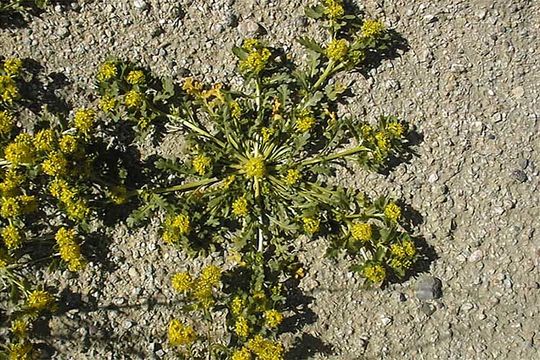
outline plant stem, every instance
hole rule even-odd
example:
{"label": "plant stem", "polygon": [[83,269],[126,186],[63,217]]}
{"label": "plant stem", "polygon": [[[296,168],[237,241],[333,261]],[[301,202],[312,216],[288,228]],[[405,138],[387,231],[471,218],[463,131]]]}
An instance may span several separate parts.
{"label": "plant stem", "polygon": [[168,114],[167,117],[172,120],[178,121],[179,122],[184,126],[198,133],[199,134],[212,140],[218,145],[223,148],[225,147],[225,143],[218,139],[212,135],[207,131],[199,127],[191,122],[181,118],[181,117]]}
{"label": "plant stem", "polygon": [[259,111],[261,107],[261,87],[260,78],[257,78],[255,79],[256,83],[255,82],[256,90],[256,101],[257,111]]}
{"label": "plant stem", "polygon": [[364,151],[368,151],[371,150],[363,146],[360,145],[353,148],[349,149],[324,157],[308,159],[300,163],[301,166],[305,166],[312,165],[322,162],[329,161],[340,158],[348,156]]}
{"label": "plant stem", "polygon": [[[155,194],[159,194],[173,192],[179,192],[186,191],[197,188],[202,186],[209,185],[215,183],[219,181],[219,179],[214,177],[215,178],[205,179],[201,180],[184,184],[176,185],[170,187],[151,190],[149,191]],[[138,195],[144,193],[145,191],[144,189],[135,190],[127,195],[129,196]]]}

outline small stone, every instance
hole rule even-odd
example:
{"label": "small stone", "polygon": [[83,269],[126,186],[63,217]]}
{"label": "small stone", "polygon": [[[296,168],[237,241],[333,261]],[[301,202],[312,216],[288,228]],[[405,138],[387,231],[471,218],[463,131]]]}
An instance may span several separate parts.
{"label": "small stone", "polygon": [[134,267],[131,267],[128,271],[129,276],[134,279],[138,277],[139,275],[137,271]]}
{"label": "small stone", "polygon": [[435,277],[425,277],[418,282],[416,289],[416,295],[418,299],[423,301],[427,300],[431,300],[439,298],[442,296],[442,284],[441,280]]}
{"label": "small stone", "polygon": [[428,178],[428,182],[431,183],[435,183],[439,178],[439,177],[437,173],[435,173],[431,174]]}
{"label": "small stone", "polygon": [[438,21],[438,20],[437,16],[430,14],[424,16],[424,20],[428,23],[433,23],[437,21]]}
{"label": "small stone", "polygon": [[465,304],[461,305],[460,310],[463,311],[469,311],[473,309],[474,307],[474,305],[470,303],[463,303]]}
{"label": "small stone", "polygon": [[164,350],[162,349],[159,350],[155,352],[156,356],[160,357],[160,358],[164,356],[165,354]]}
{"label": "small stone", "polygon": [[517,169],[511,173],[511,177],[519,182],[523,183],[527,181],[527,176],[523,170]]}
{"label": "small stone", "polygon": [[436,307],[431,304],[427,303],[423,303],[420,307],[420,311],[424,314],[429,317],[430,316],[436,311]]}
{"label": "small stone", "polygon": [[468,257],[468,261],[471,262],[476,262],[482,259],[483,258],[483,254],[482,250],[478,249],[477,249]]}
{"label": "small stone", "polygon": [[521,86],[515,87],[512,91],[513,96],[517,99],[522,98],[525,93],[525,91],[523,87]]}
{"label": "small stone", "polygon": [[125,321],[124,321],[122,325],[124,329],[130,329],[133,325],[133,323],[131,321],[127,320]]}
{"label": "small stone", "polygon": [[483,9],[482,9],[475,11],[475,17],[476,15],[477,19],[482,20],[486,17],[487,13],[487,11]]}
{"label": "small stone", "polygon": [[137,10],[142,11],[147,10],[149,7],[149,5],[146,1],[142,0],[134,0],[133,3],[133,5]]}
{"label": "small stone", "polygon": [[387,316],[383,315],[381,318],[381,324],[384,326],[386,326],[390,325],[393,321],[392,317]]}
{"label": "small stone", "polygon": [[245,37],[251,38],[256,36],[257,35],[258,35],[261,30],[259,25],[254,21],[250,19],[246,19],[239,24],[239,32]]}
{"label": "small stone", "polygon": [[237,26],[238,26],[238,19],[236,15],[232,13],[229,13],[226,18],[225,21],[225,25],[228,27],[233,28]]}
{"label": "small stone", "polygon": [[299,28],[303,28],[307,26],[308,25],[308,21],[307,17],[304,16],[300,16],[296,18],[294,22],[295,26]]}
{"label": "small stone", "polygon": [[69,36],[69,29],[66,27],[59,27],[56,32],[56,34],[61,38],[65,38],[68,34]]}

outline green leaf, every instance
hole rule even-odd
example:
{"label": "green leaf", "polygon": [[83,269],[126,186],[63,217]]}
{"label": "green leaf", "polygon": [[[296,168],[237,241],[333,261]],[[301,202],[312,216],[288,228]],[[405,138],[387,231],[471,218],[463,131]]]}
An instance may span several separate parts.
{"label": "green leaf", "polygon": [[244,60],[247,58],[248,54],[248,52],[242,48],[240,47],[238,47],[234,46],[232,50],[233,54],[235,54],[240,60]]}
{"label": "green leaf", "polygon": [[307,17],[314,19],[319,19],[323,16],[324,10],[321,5],[316,5],[318,6],[309,7],[305,7],[304,12]]}
{"label": "green leaf", "polygon": [[310,38],[306,37],[301,37],[297,39],[298,42],[307,48],[317,53],[324,54],[324,49],[314,40]]}

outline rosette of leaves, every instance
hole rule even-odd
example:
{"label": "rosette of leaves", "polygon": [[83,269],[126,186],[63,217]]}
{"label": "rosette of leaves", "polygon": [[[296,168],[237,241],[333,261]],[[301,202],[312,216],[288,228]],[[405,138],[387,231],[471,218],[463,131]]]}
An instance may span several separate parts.
{"label": "rosette of leaves", "polygon": [[[279,257],[289,255],[294,248],[292,240],[300,235],[338,237],[334,226],[347,226],[346,216],[363,216],[367,210],[356,199],[356,193],[329,184],[328,179],[338,167],[357,163],[370,170],[383,170],[389,158],[401,156],[407,147],[406,126],[395,117],[381,117],[378,123],[371,124],[358,117],[338,116],[337,106],[347,88],[332,80],[339,72],[367,67],[364,55],[378,50],[387,40],[387,31],[379,21],[362,20],[353,14],[347,15],[340,1],[325,1],[318,8],[307,11],[311,14],[322,11],[319,17],[330,30],[328,45],[317,45],[313,40],[299,39],[312,57],[306,66],[295,66],[279,51],[256,39],[245,39],[240,46],[233,49],[239,60],[237,69],[245,80],[240,88],[230,88],[220,83],[206,85],[193,78],[184,79],[181,89],[169,84],[166,98],[162,96],[165,86],[161,85],[136,88],[128,82],[130,65],[116,64],[108,69],[105,62],[97,78],[111,83],[100,85],[102,100],[113,100],[122,105],[113,117],[127,115],[127,119],[136,119],[140,116],[166,120],[169,132],[182,135],[188,144],[189,154],[180,154],[177,160],[159,160],[155,166],[168,175],[142,189],[129,190],[130,196],[139,196],[140,207],[131,215],[132,223],[145,219],[158,208],[166,214],[162,227],[163,239],[169,243],[181,244],[190,251],[212,250],[232,241],[238,250],[270,252]],[[365,246],[360,260],[381,261],[377,247]],[[133,91],[141,93],[142,101],[136,109],[130,109],[126,99]],[[388,230],[388,244],[397,241],[398,232]],[[388,224],[382,221],[380,229]]]}
{"label": "rosette of leaves", "polygon": [[252,358],[283,360],[284,349],[278,338],[284,318],[285,304],[285,289],[280,280],[279,272],[271,271],[261,253],[248,253],[240,258],[237,265],[227,271],[213,265],[204,267],[196,277],[187,272],[180,272],[173,275],[171,279],[172,288],[177,292],[176,296],[182,305],[182,315],[176,317],[170,321],[168,331],[168,343],[183,359],[237,359]]}

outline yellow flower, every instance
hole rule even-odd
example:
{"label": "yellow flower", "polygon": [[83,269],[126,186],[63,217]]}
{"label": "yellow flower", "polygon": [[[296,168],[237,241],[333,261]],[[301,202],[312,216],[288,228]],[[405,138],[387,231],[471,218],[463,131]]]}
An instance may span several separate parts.
{"label": "yellow flower", "polygon": [[270,50],[264,47],[262,47],[258,44],[253,46],[252,47],[250,43],[248,47],[244,41],[244,49],[248,50],[248,54],[245,59],[240,61],[240,71],[248,73],[252,73],[256,75],[260,73],[266,66],[271,56]]}
{"label": "yellow flower", "polygon": [[98,106],[104,112],[110,112],[115,108],[116,104],[116,100],[114,97],[107,95],[104,96],[100,98]]}
{"label": "yellow flower", "polygon": [[54,305],[54,298],[47,292],[43,290],[33,290],[28,296],[26,302],[28,307],[34,310],[40,311],[45,309]]}
{"label": "yellow flower", "polygon": [[99,81],[104,81],[112,79],[112,78],[117,76],[117,69],[116,65],[112,62],[109,61],[102,64],[98,72],[98,73],[97,77]]}
{"label": "yellow flower", "polygon": [[341,18],[345,13],[343,6],[343,4],[341,0],[325,0],[325,7],[324,12],[328,17],[330,19],[335,20]]}
{"label": "yellow flower", "polygon": [[19,248],[22,245],[23,239],[18,229],[13,224],[9,224],[1,230],[1,235],[3,239],[7,249],[11,250]]}
{"label": "yellow flower", "polygon": [[68,165],[69,165],[67,160],[63,154],[59,152],[52,152],[48,157],[42,164],[42,169],[45,174],[52,176],[62,176],[66,174],[68,170]]}
{"label": "yellow flower", "polygon": [[227,190],[234,181],[236,177],[233,175],[231,175],[229,176],[223,180],[222,180],[220,185],[222,189]]}
{"label": "yellow flower", "polygon": [[22,60],[18,58],[9,58],[11,59],[6,59],[4,63],[4,71],[9,75],[16,75],[20,74],[21,71],[23,66]]}
{"label": "yellow flower", "polygon": [[397,122],[392,122],[387,124],[387,131],[395,137],[400,137],[402,136],[404,132],[404,129],[403,125]]}
{"label": "yellow flower", "polygon": [[80,108],[75,114],[73,120],[73,124],[75,128],[83,134],[88,135],[93,128],[95,124],[95,112],[91,109]]}
{"label": "yellow flower", "polygon": [[129,108],[135,109],[139,108],[143,105],[144,99],[144,97],[142,93],[136,90],[132,90],[125,94],[125,96],[124,101],[126,106]]}
{"label": "yellow flower", "polygon": [[10,104],[15,100],[19,99],[20,95],[19,91],[15,82],[10,76],[0,76],[0,99],[4,102]]}
{"label": "yellow flower", "polygon": [[307,234],[312,235],[319,231],[320,227],[320,220],[309,217],[304,217],[303,219],[302,217],[303,225],[304,229]]}
{"label": "yellow flower", "polygon": [[55,137],[53,130],[49,129],[45,129],[37,132],[33,140],[34,147],[39,151],[46,152],[52,151],[54,147]]}
{"label": "yellow flower", "polygon": [[246,161],[243,167],[245,174],[249,177],[261,178],[265,176],[266,172],[266,168],[264,160],[265,159],[261,156],[256,156],[251,158]]}
{"label": "yellow flower", "polygon": [[6,160],[10,162],[14,165],[18,165],[28,163],[33,163],[35,154],[33,148],[31,145],[21,142],[14,141],[8,144],[4,151],[4,156]]}
{"label": "yellow flower", "polygon": [[385,216],[391,221],[396,223],[401,216],[401,210],[399,206],[393,202],[392,202],[385,206],[384,212]]}
{"label": "yellow flower", "polygon": [[11,327],[10,329],[13,334],[20,339],[25,338],[26,338],[28,329],[28,323],[26,320],[22,319],[17,319],[11,322]]}
{"label": "yellow flower", "polygon": [[385,31],[385,27],[383,23],[380,21],[372,19],[367,19],[363,24],[361,28],[361,32],[362,36],[369,38],[370,37],[376,37],[378,36]]}
{"label": "yellow flower", "polygon": [[170,321],[168,329],[168,336],[169,342],[171,346],[184,346],[188,345],[192,343],[196,340],[196,334],[192,327],[184,325],[178,319],[174,319]]}
{"label": "yellow flower", "polygon": [[183,273],[178,273],[174,274],[171,281],[173,289],[178,292],[187,292],[191,290],[193,286],[193,281],[190,275],[191,274],[189,274],[185,272],[181,272]]}
{"label": "yellow flower", "polygon": [[369,280],[374,283],[379,283],[383,281],[386,277],[386,271],[383,266],[382,266],[378,264],[371,264],[366,266],[365,266],[363,270],[363,276]]}
{"label": "yellow flower", "polygon": [[232,300],[231,305],[231,313],[235,316],[239,316],[242,312],[246,304],[245,300],[237,296]]}
{"label": "yellow flower", "polygon": [[57,198],[63,202],[71,202],[76,195],[76,191],[69,188],[69,184],[65,180],[61,179],[55,179],[49,183],[49,191],[53,197]]}
{"label": "yellow flower", "polygon": [[235,323],[235,332],[238,336],[242,338],[246,338],[249,336],[250,330],[248,322],[246,318],[242,316],[238,317]]}
{"label": "yellow flower", "polygon": [[230,111],[233,118],[238,119],[239,119],[242,113],[242,111],[240,105],[237,101],[234,100],[229,103]]}
{"label": "yellow flower", "polygon": [[20,342],[15,344],[11,344],[9,348],[9,360],[30,360],[35,359],[32,344],[28,342],[24,341],[25,342]]}
{"label": "yellow flower", "polygon": [[59,251],[61,259],[67,263],[69,270],[74,272],[82,270],[86,266],[86,262],[81,254],[80,247],[76,240],[76,233],[74,229],[67,229],[63,227],[56,232],[55,239],[59,247]]}
{"label": "yellow flower", "polygon": [[110,188],[110,192],[109,196],[111,200],[114,204],[119,205],[125,204],[128,198],[128,192],[126,187],[124,186],[114,186]]}
{"label": "yellow flower", "polygon": [[283,320],[283,316],[279,311],[275,310],[267,310],[264,314],[266,326],[270,329],[272,329],[276,328],[281,324]]}
{"label": "yellow flower", "polygon": [[285,183],[289,186],[292,186],[296,184],[301,178],[301,174],[299,170],[297,169],[290,169],[287,171],[287,175],[285,179]]}
{"label": "yellow flower", "polygon": [[410,257],[412,257],[417,254],[415,253],[417,252],[415,244],[411,241],[412,240],[407,239],[402,242],[403,249],[404,249],[407,256]]}
{"label": "yellow flower", "polygon": [[211,162],[212,164],[211,158],[201,154],[198,154],[192,161],[192,165],[196,173],[201,176],[207,173],[208,170],[211,166]]}
{"label": "yellow flower", "polygon": [[377,141],[377,145],[381,150],[386,151],[390,149],[390,140],[387,135],[383,132],[378,132],[375,134],[375,138]]}
{"label": "yellow flower", "polygon": [[247,348],[243,347],[243,348],[235,350],[233,354],[232,355],[231,360],[250,360],[252,359],[250,351]]}
{"label": "yellow flower", "polygon": [[176,233],[170,230],[167,230],[163,232],[162,237],[165,242],[169,244],[172,244],[178,241],[179,239],[179,235]]}
{"label": "yellow flower", "polygon": [[262,128],[261,129],[261,134],[264,142],[267,142],[270,138],[275,132],[275,129],[271,128],[264,127]]}
{"label": "yellow flower", "polygon": [[85,219],[91,210],[89,209],[86,201],[82,199],[79,199],[75,201],[65,202],[66,210],[66,214],[72,219],[81,221]]}
{"label": "yellow flower", "polygon": [[126,78],[126,80],[129,84],[134,85],[139,85],[145,82],[145,76],[143,72],[139,70],[135,70],[129,72]]}
{"label": "yellow flower", "polygon": [[3,196],[8,197],[13,196],[19,192],[21,186],[24,181],[24,177],[22,174],[18,174],[14,168],[10,168],[3,174],[3,180],[0,184],[0,190]]}
{"label": "yellow flower", "polygon": [[243,41],[242,46],[246,51],[250,52],[255,50],[259,47],[261,46],[261,45],[259,40],[254,38],[245,38]]}
{"label": "yellow flower", "polygon": [[347,40],[343,39],[333,39],[328,45],[326,49],[326,56],[331,60],[338,62],[344,59],[347,55],[349,48],[349,44]]}
{"label": "yellow flower", "polygon": [[0,209],[0,216],[4,218],[12,218],[21,215],[22,211],[22,209],[19,203],[16,198],[2,198],[2,203]]}
{"label": "yellow flower", "polygon": [[303,116],[300,116],[297,120],[295,126],[297,130],[298,131],[302,133],[308,132],[312,129],[316,122],[315,118],[311,115],[307,115]]}
{"label": "yellow flower", "polygon": [[232,207],[232,213],[236,216],[240,217],[244,217],[248,215],[248,203],[245,197],[240,197],[233,202]]}
{"label": "yellow flower", "polygon": [[59,147],[61,151],[65,154],[70,154],[75,152],[76,151],[78,147],[78,143],[77,138],[71,135],[65,135],[60,138],[59,143]]}
{"label": "yellow flower", "polygon": [[368,223],[354,222],[351,227],[351,234],[352,236],[355,240],[367,242],[367,241],[371,240],[372,236],[372,228],[371,224]]}
{"label": "yellow flower", "polygon": [[3,136],[8,135],[11,131],[13,127],[14,121],[14,119],[12,115],[7,111],[0,111],[0,135]]}
{"label": "yellow flower", "polygon": [[185,79],[183,84],[182,87],[184,91],[186,91],[187,94],[192,95],[199,95],[203,87],[202,83],[190,77]]}
{"label": "yellow flower", "polygon": [[261,335],[257,335],[249,340],[247,346],[249,350],[256,354],[259,360],[283,360],[283,346],[279,343],[264,339]]}
{"label": "yellow flower", "polygon": [[211,287],[216,285],[220,282],[221,278],[221,273],[222,273],[221,269],[217,266],[213,265],[209,265],[202,269],[199,279],[200,284],[204,286]]}
{"label": "yellow flower", "polygon": [[191,229],[190,220],[188,216],[183,214],[178,214],[180,215],[175,216],[172,221],[172,227],[178,231],[180,235],[187,235]]}

